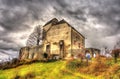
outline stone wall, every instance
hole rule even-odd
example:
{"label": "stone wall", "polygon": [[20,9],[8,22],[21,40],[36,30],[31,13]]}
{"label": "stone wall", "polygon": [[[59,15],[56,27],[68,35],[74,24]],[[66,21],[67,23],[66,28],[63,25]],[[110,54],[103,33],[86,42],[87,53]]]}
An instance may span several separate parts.
{"label": "stone wall", "polygon": [[43,59],[43,46],[34,46],[30,47],[24,47],[20,49],[19,58],[21,60],[39,60]]}
{"label": "stone wall", "polygon": [[84,53],[85,51],[84,52],[85,46],[85,38],[81,35],[74,29],[72,29],[72,39],[71,37],[72,41],[72,44],[71,42],[72,46],[72,54],[75,55],[79,54],[80,53]]}

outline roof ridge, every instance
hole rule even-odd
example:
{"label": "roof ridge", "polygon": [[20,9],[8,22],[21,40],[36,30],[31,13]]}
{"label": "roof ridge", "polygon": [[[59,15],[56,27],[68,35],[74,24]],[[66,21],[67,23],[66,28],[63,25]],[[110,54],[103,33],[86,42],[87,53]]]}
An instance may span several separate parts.
{"label": "roof ridge", "polygon": [[45,24],[44,26],[45,26],[51,23],[57,23],[58,21],[58,19],[54,18],[52,19]]}

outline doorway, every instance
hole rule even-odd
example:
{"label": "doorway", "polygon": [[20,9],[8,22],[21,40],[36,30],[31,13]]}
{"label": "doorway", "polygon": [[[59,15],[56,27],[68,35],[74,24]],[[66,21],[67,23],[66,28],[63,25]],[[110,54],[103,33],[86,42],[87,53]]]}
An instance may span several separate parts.
{"label": "doorway", "polygon": [[60,52],[60,58],[64,58],[64,40],[60,40],[59,42]]}
{"label": "doorway", "polygon": [[46,52],[49,56],[50,54],[50,45],[48,45],[50,44],[46,45]]}

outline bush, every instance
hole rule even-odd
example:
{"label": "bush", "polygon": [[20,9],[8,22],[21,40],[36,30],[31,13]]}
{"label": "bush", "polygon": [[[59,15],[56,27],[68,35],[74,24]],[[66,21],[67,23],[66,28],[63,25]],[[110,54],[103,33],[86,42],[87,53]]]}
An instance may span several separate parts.
{"label": "bush", "polygon": [[87,66],[83,68],[79,68],[79,71],[83,73],[85,73],[92,74],[96,76],[100,75],[105,72],[106,72],[109,66],[106,64],[106,60],[108,60],[104,57],[98,57],[93,60],[95,61],[91,63]]}
{"label": "bush", "polygon": [[[112,77],[113,79],[120,79],[120,65],[117,64],[114,64],[114,65],[109,67],[109,69],[107,70],[107,72],[102,75],[106,77]],[[107,73],[107,74],[106,73]]]}
{"label": "bush", "polygon": [[35,75],[35,73],[31,72],[30,72],[25,75],[25,79],[34,79]]}
{"label": "bush", "polygon": [[17,75],[16,75],[14,79],[21,79],[21,77]]}
{"label": "bush", "polygon": [[12,79],[34,79],[35,77],[35,73],[33,72],[29,72],[24,76],[20,76],[16,74],[16,76]]}
{"label": "bush", "polygon": [[88,66],[81,68],[79,68],[79,72],[82,73],[84,73],[91,74],[95,76],[100,76],[106,79],[120,79],[120,65],[116,64],[112,64],[112,63],[111,59],[106,58],[106,57],[101,56],[94,59],[94,62],[93,62]]}
{"label": "bush", "polygon": [[84,62],[83,62],[76,60],[69,60],[68,62],[67,60],[66,67],[67,68],[71,70],[76,70],[81,67],[85,66]]}

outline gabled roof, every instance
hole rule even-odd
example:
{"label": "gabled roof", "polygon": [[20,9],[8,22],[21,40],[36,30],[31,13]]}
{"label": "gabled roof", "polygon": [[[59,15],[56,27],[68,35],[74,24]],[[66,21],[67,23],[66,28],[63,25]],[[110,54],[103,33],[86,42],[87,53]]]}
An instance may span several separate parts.
{"label": "gabled roof", "polygon": [[58,20],[55,18],[53,18],[53,19],[47,22],[43,27],[51,23],[54,24],[58,23]]}
{"label": "gabled roof", "polygon": [[[86,38],[73,27],[66,21],[63,19],[59,21],[55,18],[53,18],[53,19],[46,23],[43,27],[44,27],[49,24],[52,23],[52,25],[55,25],[65,23],[70,27],[73,29],[84,38]],[[50,29],[52,26],[51,27],[46,31],[50,30]]]}

